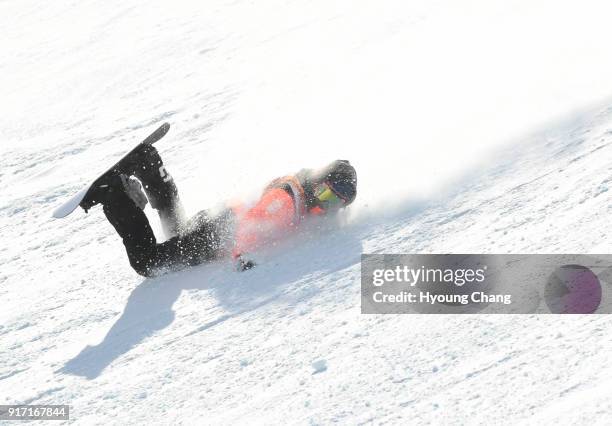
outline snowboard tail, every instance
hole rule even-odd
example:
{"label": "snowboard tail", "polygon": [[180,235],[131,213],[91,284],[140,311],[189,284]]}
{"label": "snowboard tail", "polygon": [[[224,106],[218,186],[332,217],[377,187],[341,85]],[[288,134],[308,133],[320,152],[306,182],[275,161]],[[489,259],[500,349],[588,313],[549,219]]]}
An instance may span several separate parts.
{"label": "snowboard tail", "polygon": [[75,210],[79,205],[86,211],[96,202],[87,198],[91,191],[103,182],[104,178],[112,174],[117,174],[127,172],[126,167],[129,163],[132,157],[144,146],[153,144],[161,139],[168,131],[170,127],[170,123],[164,123],[135,147],[123,156],[112,166],[92,181],[68,200],[58,207],[53,213],[53,218],[62,218],[67,216]]}

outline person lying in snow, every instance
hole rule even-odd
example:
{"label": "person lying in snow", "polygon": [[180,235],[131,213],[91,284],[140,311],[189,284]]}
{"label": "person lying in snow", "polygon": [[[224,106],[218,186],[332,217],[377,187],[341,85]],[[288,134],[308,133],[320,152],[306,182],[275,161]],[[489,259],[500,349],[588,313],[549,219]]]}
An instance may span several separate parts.
{"label": "person lying in snow", "polygon": [[[227,208],[218,215],[210,216],[208,212],[201,211],[185,222],[182,207],[175,182],[165,168],[158,152],[152,145],[147,145],[129,160],[129,174],[112,174],[90,191],[88,195],[79,205],[86,211],[96,204],[102,204],[105,215],[123,241],[130,264],[137,273],[144,276],[152,276],[161,269],[176,269],[230,256],[237,259],[240,271],[254,267],[254,262],[244,259],[246,254],[278,239],[296,229],[307,216],[332,214],[352,203],[356,196],[357,176],[354,168],[347,160],[337,160],[319,170],[303,169],[294,175],[277,178],[267,185],[255,206],[235,205]],[[170,238],[159,244],[143,210],[148,200],[157,211],[165,233]]]}

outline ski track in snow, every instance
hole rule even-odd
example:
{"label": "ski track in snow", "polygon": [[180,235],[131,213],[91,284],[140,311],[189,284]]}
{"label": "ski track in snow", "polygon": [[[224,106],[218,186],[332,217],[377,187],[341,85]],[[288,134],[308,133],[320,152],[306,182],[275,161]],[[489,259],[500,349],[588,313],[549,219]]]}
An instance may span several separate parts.
{"label": "ski track in snow", "polygon": [[[432,165],[436,192],[412,193],[377,192],[386,173],[384,164],[367,165],[371,128],[389,124],[370,108],[340,117],[337,129],[325,115],[343,103],[348,108],[356,99],[342,82],[342,71],[353,68],[402,85],[393,69],[369,65],[399,44],[428,25],[447,25],[450,5],[443,2],[387,2],[388,11],[361,4],[349,13],[334,1],[323,11],[301,2],[276,2],[260,9],[245,2],[213,2],[206,10],[184,3],[171,10],[156,2],[74,5],[65,9],[35,1],[2,3],[0,11],[7,21],[6,59],[0,70],[14,77],[14,86],[0,89],[13,106],[3,111],[0,216],[0,297],[0,403],[70,404],[73,421],[80,424],[503,424],[508,423],[605,424],[610,422],[612,378],[610,362],[612,320],[606,315],[564,317],[552,315],[360,315],[360,257],[362,253],[611,253],[608,218],[612,210],[608,193],[612,180],[612,103],[561,114],[534,132],[528,119],[515,129],[496,123],[502,142],[448,176]],[[114,158],[165,120],[173,126],[159,146],[192,212],[244,187],[262,185],[277,172],[308,162],[354,151],[360,172],[361,198],[340,220],[309,224],[305,231],[257,256],[257,267],[244,273],[234,272],[231,262],[218,262],[143,280],[130,269],[121,244],[97,207],[86,215],[79,211],[63,221],[51,220],[51,210],[92,177],[83,172],[106,167]],[[317,124],[322,123],[334,138],[344,133],[338,128],[352,121],[344,142],[316,141]],[[306,139],[311,141],[302,159],[278,152],[288,134],[298,140],[287,149],[300,153]],[[395,170],[408,186],[418,187],[428,175]],[[436,144],[445,135],[432,132],[431,160],[453,145]],[[323,43],[321,58],[304,53],[310,36]],[[491,7],[478,4],[489,17],[505,17],[512,6]],[[362,114],[372,114],[363,139],[356,139]],[[339,75],[323,76],[326,60],[339,65]],[[468,152],[478,152],[481,135],[475,129]],[[382,100],[393,92],[379,82],[367,90],[383,89]],[[411,158],[418,147],[409,146],[398,157]],[[329,103],[317,98],[318,90],[331,91]],[[453,121],[471,123],[471,110]],[[586,101],[600,100],[581,85]],[[382,151],[403,146],[380,141]]]}

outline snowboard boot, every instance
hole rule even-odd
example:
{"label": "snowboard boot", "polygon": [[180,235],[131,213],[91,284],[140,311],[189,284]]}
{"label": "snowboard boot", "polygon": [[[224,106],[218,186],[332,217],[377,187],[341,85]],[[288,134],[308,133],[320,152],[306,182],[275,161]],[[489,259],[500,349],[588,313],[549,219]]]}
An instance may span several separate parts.
{"label": "snowboard boot", "polygon": [[144,145],[130,160],[126,167],[126,171],[138,178],[142,184],[152,208],[156,209],[160,218],[163,230],[167,238],[178,235],[184,222],[184,212],[174,180],[165,168],[162,160],[156,148],[151,145]]}

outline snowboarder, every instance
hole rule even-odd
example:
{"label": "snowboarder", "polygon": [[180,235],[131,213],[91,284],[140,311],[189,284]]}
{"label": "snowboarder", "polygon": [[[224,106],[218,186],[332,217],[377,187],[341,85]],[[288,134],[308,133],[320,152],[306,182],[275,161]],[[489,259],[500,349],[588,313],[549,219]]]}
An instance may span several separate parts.
{"label": "snowboarder", "polygon": [[[189,220],[185,220],[176,184],[165,168],[157,149],[151,145],[146,145],[129,158],[128,174],[111,174],[91,189],[80,205],[85,211],[97,204],[102,204],[104,213],[123,241],[131,265],[136,272],[144,276],[151,276],[161,268],[175,269],[229,256],[236,258],[240,271],[254,267],[254,262],[245,259],[245,255],[295,229],[308,215],[323,215],[335,212],[351,204],[356,196],[356,170],[347,160],[338,160],[319,170],[303,169],[296,174],[275,179],[266,187],[257,203],[250,209],[241,204],[229,207],[214,217],[202,210]],[[158,243],[143,209],[148,201],[157,211],[168,240]]]}

